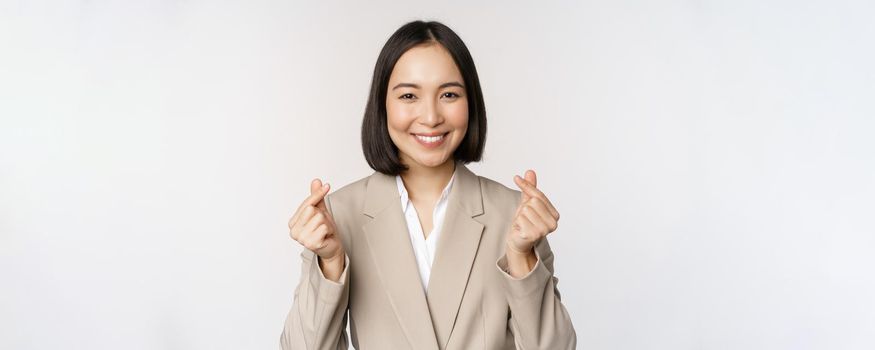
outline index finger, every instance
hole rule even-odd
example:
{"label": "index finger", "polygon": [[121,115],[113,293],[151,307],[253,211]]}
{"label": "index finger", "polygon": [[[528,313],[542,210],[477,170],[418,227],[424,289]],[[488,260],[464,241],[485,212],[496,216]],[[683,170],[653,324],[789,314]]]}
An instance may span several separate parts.
{"label": "index finger", "polygon": [[328,185],[326,184],[322,186],[321,191],[313,193],[306,198],[296,210],[291,220],[293,223],[297,220],[304,207],[309,206],[315,206],[323,199],[327,192]]}
{"label": "index finger", "polygon": [[531,197],[540,199],[541,201],[545,203],[548,209],[554,217],[558,217],[559,213],[555,208],[550,200],[536,187],[527,181],[523,179],[516,175],[515,179],[519,187],[527,194]]}
{"label": "index finger", "polygon": [[312,193],[304,200],[304,204],[315,206],[322,200],[327,193],[329,185],[326,183],[321,186],[318,191]]}
{"label": "index finger", "polygon": [[543,193],[528,181],[517,175],[515,175],[514,180],[520,189],[526,194],[531,197],[544,197]]}

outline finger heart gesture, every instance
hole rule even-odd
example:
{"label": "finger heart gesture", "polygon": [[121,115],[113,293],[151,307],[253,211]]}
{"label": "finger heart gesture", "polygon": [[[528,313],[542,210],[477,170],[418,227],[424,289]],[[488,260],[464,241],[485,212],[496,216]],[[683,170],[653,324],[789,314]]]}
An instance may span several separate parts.
{"label": "finger heart gesture", "polygon": [[548,234],[556,230],[558,226],[559,214],[548,198],[537,188],[537,180],[535,172],[528,169],[525,174],[525,179],[515,174],[514,181],[522,192],[519,205],[514,215],[511,228],[508,237],[508,248],[518,253],[529,254],[537,242]]}
{"label": "finger heart gesture", "polygon": [[343,255],[343,247],[336,233],[336,226],[332,216],[326,206],[324,199],[331,187],[327,184],[322,184],[320,180],[314,179],[311,183],[311,194],[303,202],[289,221],[290,236],[306,248],[312,251],[324,260],[332,260]]}

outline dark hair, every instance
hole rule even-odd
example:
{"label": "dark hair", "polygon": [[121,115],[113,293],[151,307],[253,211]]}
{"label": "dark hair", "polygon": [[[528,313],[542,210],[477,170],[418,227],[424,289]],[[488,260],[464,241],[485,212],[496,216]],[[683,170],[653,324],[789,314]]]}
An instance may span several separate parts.
{"label": "dark hair", "polygon": [[486,114],[482,91],[474,63],[469,51],[459,36],[444,24],[434,21],[427,22],[414,21],[404,25],[394,32],[382,49],[376,63],[361,129],[362,145],[365,157],[370,167],[379,172],[390,175],[397,175],[408,169],[401,162],[397,147],[390,138],[387,127],[386,99],[389,80],[397,60],[407,51],[420,44],[435,43],[442,45],[451,55],[463,78],[466,92],[468,107],[468,125],[466,135],[452,155],[455,160],[464,164],[481,160],[484,148],[487,128]]}

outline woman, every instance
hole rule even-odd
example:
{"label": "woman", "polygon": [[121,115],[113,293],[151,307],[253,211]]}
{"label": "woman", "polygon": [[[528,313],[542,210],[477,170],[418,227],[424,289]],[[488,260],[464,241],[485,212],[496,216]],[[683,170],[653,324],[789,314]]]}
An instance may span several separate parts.
{"label": "woman", "polygon": [[576,335],[553,278],[553,255],[545,236],[556,229],[559,215],[547,197],[536,188],[536,174],[530,170],[523,177],[513,177],[521,192],[474,174],[463,164],[481,160],[486,134],[485,108],[476,69],[466,46],[452,30],[440,23],[416,21],[402,26],[388,39],[377,61],[362,127],[362,143],[366,159],[375,172],[328,195],[329,186],[316,179],[311,182],[311,195],[305,199],[289,221],[291,237],[304,246],[301,278],[281,338],[282,349],[347,349],[346,322],[348,309],[353,346],[358,349],[574,349]]}

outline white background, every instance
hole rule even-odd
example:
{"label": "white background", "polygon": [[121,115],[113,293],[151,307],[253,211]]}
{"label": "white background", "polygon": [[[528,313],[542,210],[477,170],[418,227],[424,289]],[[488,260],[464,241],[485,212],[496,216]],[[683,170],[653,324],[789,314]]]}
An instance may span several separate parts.
{"label": "white background", "polygon": [[563,214],[559,230],[551,235],[563,300],[572,315],[580,349],[875,349],[875,60],[875,5],[867,1],[586,1],[564,4],[506,1],[479,5],[464,1],[406,2],[293,3],[289,1],[0,1],[0,349],[274,349],[299,275],[299,246],[289,238],[285,221],[308,192],[309,179],[319,176],[337,188],[372,173],[361,154],[359,128],[376,56],[391,32],[411,19],[437,19],[455,29],[473,53],[484,89],[490,122],[485,160],[470,169],[515,188],[511,177],[530,167],[538,171],[541,187]]}

